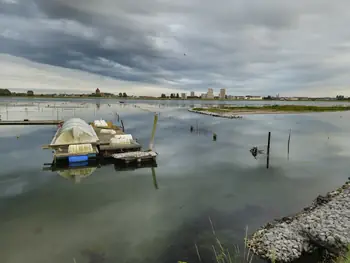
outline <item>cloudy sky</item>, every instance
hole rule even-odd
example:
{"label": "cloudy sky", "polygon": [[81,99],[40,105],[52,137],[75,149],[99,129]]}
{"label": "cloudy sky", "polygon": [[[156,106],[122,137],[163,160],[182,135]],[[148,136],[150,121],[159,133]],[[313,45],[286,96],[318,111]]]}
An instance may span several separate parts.
{"label": "cloudy sky", "polygon": [[99,86],[102,90],[116,93],[123,91],[138,95],[154,94],[159,96],[161,92],[188,91],[204,92],[211,86],[217,93],[220,88],[226,88],[230,95],[276,95],[289,95],[330,96],[341,94],[350,96],[350,29],[349,0],[296,0],[292,1],[272,0],[139,0],[0,0],[0,81],[2,88],[8,87],[12,90],[32,88],[44,91],[61,90],[66,92],[87,91]]}

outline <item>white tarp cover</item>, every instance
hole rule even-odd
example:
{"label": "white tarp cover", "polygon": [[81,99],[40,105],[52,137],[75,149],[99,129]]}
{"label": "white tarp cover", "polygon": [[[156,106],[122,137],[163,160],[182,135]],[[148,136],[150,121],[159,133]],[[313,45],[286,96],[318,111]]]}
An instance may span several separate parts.
{"label": "white tarp cover", "polygon": [[110,134],[115,135],[116,133],[116,131],[111,129],[101,129],[100,132],[102,134]]}
{"label": "white tarp cover", "polygon": [[68,153],[72,153],[76,154],[81,153],[94,153],[94,152],[93,148],[91,144],[75,144],[77,145],[72,144],[74,145],[69,145],[68,149]]}
{"label": "white tarp cover", "polygon": [[79,118],[72,118],[65,122],[51,142],[51,145],[73,144],[78,143],[95,143],[98,141],[98,137],[92,126],[87,123],[83,120]]}
{"label": "white tarp cover", "polygon": [[94,121],[94,125],[97,127],[108,127],[108,125],[106,121],[101,119],[102,120],[96,120]]}
{"label": "white tarp cover", "polygon": [[124,134],[122,135],[116,135],[110,139],[110,143],[113,145],[120,144],[131,144],[133,139],[131,134]]}

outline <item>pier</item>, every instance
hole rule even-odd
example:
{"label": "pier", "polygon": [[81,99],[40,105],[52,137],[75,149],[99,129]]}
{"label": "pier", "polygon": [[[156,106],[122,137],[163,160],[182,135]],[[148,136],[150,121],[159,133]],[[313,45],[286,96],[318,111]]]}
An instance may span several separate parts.
{"label": "pier", "polygon": [[0,125],[9,125],[7,126],[14,125],[58,125],[63,123],[65,121],[61,120],[31,120],[26,119],[22,120],[9,120],[3,121],[5,120],[0,120]]}

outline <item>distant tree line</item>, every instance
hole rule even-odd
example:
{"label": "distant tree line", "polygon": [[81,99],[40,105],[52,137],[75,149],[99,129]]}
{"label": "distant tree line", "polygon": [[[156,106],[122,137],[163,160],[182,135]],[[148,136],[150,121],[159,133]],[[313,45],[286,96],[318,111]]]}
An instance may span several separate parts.
{"label": "distant tree line", "polygon": [[338,100],[349,100],[350,98],[349,96],[349,98],[345,98],[345,96],[341,95],[337,95],[336,98]]}
{"label": "distant tree line", "polygon": [[169,98],[173,99],[174,98],[179,99],[180,97],[179,93],[174,94],[176,93],[171,93],[170,96],[167,96],[167,95],[163,93],[160,98]]}
{"label": "distant tree line", "polygon": [[[8,89],[0,89],[0,96],[26,96],[31,97],[36,96],[45,97],[68,96],[65,94],[35,94],[33,90],[29,90],[26,92],[12,92]],[[99,94],[95,93],[90,93],[92,94],[79,94],[79,97],[86,97],[84,96],[93,97],[99,97],[108,96],[112,97],[115,96],[114,94],[110,93]],[[125,93],[119,93],[119,97],[123,98],[127,98],[128,97],[127,93],[123,92]]]}
{"label": "distant tree line", "polygon": [[10,96],[13,94],[7,89],[0,89],[0,96]]}

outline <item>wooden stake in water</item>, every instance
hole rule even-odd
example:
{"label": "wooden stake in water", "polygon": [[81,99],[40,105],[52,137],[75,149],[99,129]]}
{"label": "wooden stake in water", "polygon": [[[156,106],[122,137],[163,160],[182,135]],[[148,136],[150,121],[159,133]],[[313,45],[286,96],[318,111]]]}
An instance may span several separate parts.
{"label": "wooden stake in water", "polygon": [[158,116],[156,113],[154,116],[154,120],[152,132],[150,141],[149,146],[149,150],[153,150],[154,142],[155,135],[158,118]]}
{"label": "wooden stake in water", "polygon": [[267,153],[267,160],[266,167],[268,170],[269,166],[270,152],[270,146],[271,132],[268,133],[268,138]]}
{"label": "wooden stake in water", "polygon": [[287,157],[289,161],[290,144],[291,132],[291,130],[290,128],[288,140],[287,151]]}

